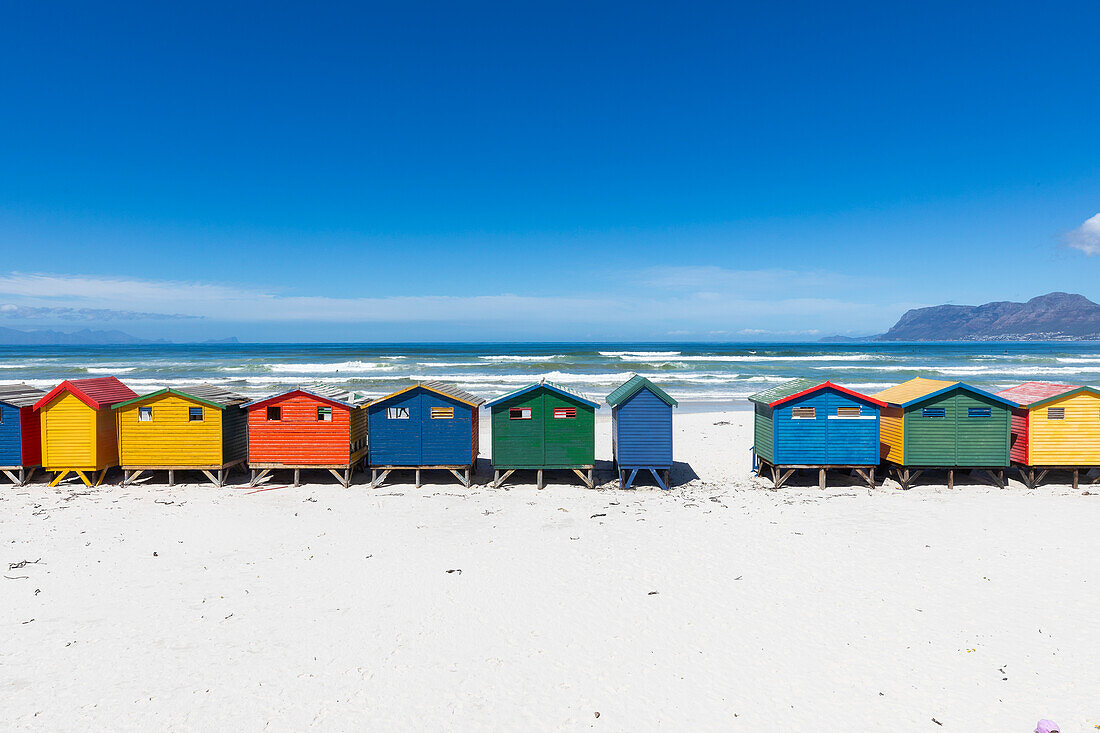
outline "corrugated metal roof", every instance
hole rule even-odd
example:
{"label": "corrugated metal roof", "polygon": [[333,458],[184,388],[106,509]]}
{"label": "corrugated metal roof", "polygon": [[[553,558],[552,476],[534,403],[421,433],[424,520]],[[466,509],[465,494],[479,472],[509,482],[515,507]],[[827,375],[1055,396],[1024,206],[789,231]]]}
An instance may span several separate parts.
{"label": "corrugated metal roof", "polygon": [[953,381],[939,380],[917,377],[897,385],[890,387],[870,396],[882,401],[896,405],[901,405],[945,389],[959,383]]}
{"label": "corrugated metal roof", "polygon": [[600,405],[584,394],[543,379],[539,382],[533,383],[513,391],[486,403],[486,406],[491,406],[524,393],[541,387],[545,387],[588,404],[594,408],[599,409]]}
{"label": "corrugated metal roof", "polygon": [[643,388],[647,388],[667,404],[674,407],[678,405],[677,401],[648,379],[640,375],[635,374],[628,381],[621,385],[606,397],[605,401],[613,407],[627,400]]}
{"label": "corrugated metal roof", "polygon": [[360,407],[370,400],[365,394],[329,385],[321,385],[312,385],[290,389],[246,403],[244,407],[251,407],[274,400],[295,392],[300,392],[332,402],[340,403],[349,407]]}
{"label": "corrugated metal roof", "polygon": [[114,377],[97,378],[74,380],[66,380],[56,387],[35,403],[34,408],[39,409],[47,404],[62,392],[70,392],[94,409],[98,409],[135,398],[137,394]]}
{"label": "corrugated metal roof", "polygon": [[420,387],[455,399],[466,404],[477,407],[483,404],[485,400],[461,389],[450,383],[439,381],[420,382],[371,401],[369,404],[374,405],[387,401],[406,392]]}
{"label": "corrugated metal roof", "polygon": [[784,398],[812,388],[823,383],[816,380],[805,378],[797,378],[762,391],[752,395],[748,398],[751,402],[767,405]]}
{"label": "corrugated metal roof", "polygon": [[16,407],[21,407],[32,406],[47,393],[43,390],[38,389],[29,385],[20,383],[21,384],[8,384],[0,385],[0,401]]}
{"label": "corrugated metal roof", "polygon": [[1022,406],[1026,406],[1032,403],[1065,393],[1078,388],[1081,385],[1070,385],[1046,382],[1030,381],[1011,387],[996,393],[999,396],[1013,401]]}
{"label": "corrugated metal roof", "polygon": [[155,391],[115,405],[115,410],[165,394],[170,393],[195,399],[215,407],[222,408],[235,405],[242,405],[249,401],[246,397],[213,385],[204,383],[176,388],[167,388]]}

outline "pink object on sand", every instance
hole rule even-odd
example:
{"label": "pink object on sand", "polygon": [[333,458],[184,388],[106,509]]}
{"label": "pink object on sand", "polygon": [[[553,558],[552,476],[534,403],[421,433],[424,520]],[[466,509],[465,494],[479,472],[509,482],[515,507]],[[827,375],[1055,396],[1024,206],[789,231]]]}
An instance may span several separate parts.
{"label": "pink object on sand", "polygon": [[1059,733],[1059,728],[1057,724],[1049,719],[1043,719],[1038,722],[1034,733]]}

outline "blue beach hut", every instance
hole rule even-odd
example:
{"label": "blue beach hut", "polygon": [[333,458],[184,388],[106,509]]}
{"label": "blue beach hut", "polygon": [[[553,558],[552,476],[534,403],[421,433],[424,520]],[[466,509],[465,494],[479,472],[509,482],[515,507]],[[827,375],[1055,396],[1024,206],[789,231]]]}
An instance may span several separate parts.
{"label": "blue beach hut", "polygon": [[606,397],[606,402],[612,409],[612,439],[613,455],[621,488],[630,489],[639,470],[648,470],[661,489],[669,489],[669,475],[673,460],[672,410],[679,403],[645,377],[635,375]]}
{"label": "blue beach hut", "polygon": [[40,414],[33,410],[33,405],[44,396],[45,392],[25,384],[0,385],[0,470],[17,485],[25,485],[30,479],[35,470],[41,465],[41,443]]}
{"label": "blue beach hut", "polygon": [[419,383],[368,403],[368,459],[372,473],[372,487],[380,485],[391,471],[397,469],[416,469],[416,487],[420,487],[421,469],[446,469],[468,487],[479,450],[479,408],[484,400],[447,383],[432,381]]}
{"label": "blue beach hut", "polygon": [[887,405],[879,400],[832,383],[805,379],[796,379],[750,396],[754,409],[754,454],[761,467],[769,467],[775,488],[780,488],[796,469],[811,468],[819,471],[819,486],[824,489],[826,468],[842,468],[853,470],[874,487],[874,468],[879,464],[880,442],[880,410]]}

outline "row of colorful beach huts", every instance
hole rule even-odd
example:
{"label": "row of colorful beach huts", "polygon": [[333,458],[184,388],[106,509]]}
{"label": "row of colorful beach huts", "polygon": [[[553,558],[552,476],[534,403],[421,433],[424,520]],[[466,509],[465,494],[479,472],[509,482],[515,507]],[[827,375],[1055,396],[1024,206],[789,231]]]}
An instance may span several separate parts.
{"label": "row of colorful beach huts", "polygon": [[[229,472],[238,466],[252,470],[252,485],[278,470],[292,471],[295,486],[303,469],[325,469],[347,487],[357,466],[371,469],[371,486],[380,485],[393,470],[413,470],[419,487],[423,470],[445,470],[469,487],[479,452],[479,414],[483,405],[490,410],[494,485],[499,486],[518,470],[534,470],[541,489],[545,470],[571,469],[590,487],[594,486],[596,401],[543,379],[489,402],[442,381],[418,383],[374,401],[356,392],[322,386],[293,389],[253,401],[211,384],[164,389],[140,396],[114,377],[68,380],[48,392],[23,385],[0,385],[0,469],[14,482],[25,485],[39,468],[52,475],[51,486],[73,473],[87,485],[100,484],[109,468],[122,467],[124,485],[151,471],[166,471],[171,485],[177,471],[201,471],[214,485],[223,485]],[[629,488],[639,471],[648,472],[662,488],[667,488],[672,464],[672,409],[678,403],[644,377],[634,376],[605,398],[612,411],[615,458],[621,484]]]}
{"label": "row of colorful beach huts", "polygon": [[[394,470],[414,470],[417,487],[423,470],[445,470],[469,487],[479,453],[479,412],[486,406],[491,421],[493,484],[499,486],[518,470],[534,470],[541,489],[544,470],[572,470],[589,488],[595,484],[595,411],[600,405],[584,395],[543,380],[488,402],[450,384],[423,381],[373,401],[356,392],[326,387],[297,388],[255,400],[206,384],[160,390],[140,396],[113,377],[65,381],[48,392],[23,385],[0,385],[0,470],[19,485],[30,481],[39,468],[52,475],[51,486],[73,473],[88,485],[100,483],[108,469],[121,466],[124,485],[149,472],[166,471],[171,485],[177,471],[200,471],[219,487],[233,468],[248,468],[254,485],[276,470],[292,471],[295,485],[302,469],[325,469],[347,487],[357,466],[371,470],[371,486],[378,486]],[[780,489],[798,470],[816,470],[822,488],[829,470],[844,470],[875,486],[875,470],[887,469],[907,489],[925,470],[945,470],[951,486],[957,470],[979,471],[1003,488],[1006,468],[1017,468],[1024,483],[1032,488],[1052,470],[1069,470],[1076,489],[1080,471],[1100,467],[1100,392],[1088,386],[1029,382],[993,394],[961,382],[916,378],[869,396],[827,381],[798,379],[750,396],[754,411],[753,468]],[[641,471],[667,489],[673,462],[672,413],[678,402],[646,377],[635,375],[604,398],[611,409],[613,458],[620,486],[630,488]]]}

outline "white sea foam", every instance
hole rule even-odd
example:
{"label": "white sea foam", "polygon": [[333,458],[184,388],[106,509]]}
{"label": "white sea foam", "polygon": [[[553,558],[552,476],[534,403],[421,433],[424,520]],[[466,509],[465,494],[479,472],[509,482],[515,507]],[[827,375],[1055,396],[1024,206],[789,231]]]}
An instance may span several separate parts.
{"label": "white sea foam", "polygon": [[103,367],[89,367],[84,370],[90,374],[102,374],[111,375],[126,374],[135,371],[136,367],[116,367],[107,366]]}
{"label": "white sea foam", "polygon": [[564,358],[562,355],[483,355],[477,359],[493,362],[541,362]]}
{"label": "white sea foam", "polygon": [[332,363],[308,363],[270,364],[269,368],[271,372],[280,373],[304,374],[327,373],[350,373],[384,371],[391,371],[397,369],[395,365],[373,362],[365,362],[356,360]]}
{"label": "white sea foam", "polygon": [[678,356],[683,352],[677,351],[651,351],[647,352],[637,351],[600,351],[598,355],[611,358],[617,357],[625,359],[629,358],[630,360],[641,359],[652,357],[673,357]]}

